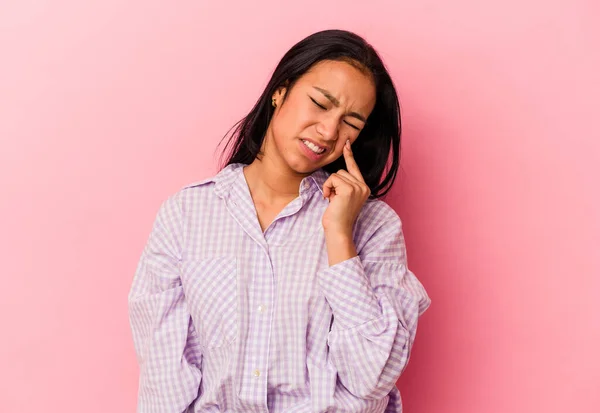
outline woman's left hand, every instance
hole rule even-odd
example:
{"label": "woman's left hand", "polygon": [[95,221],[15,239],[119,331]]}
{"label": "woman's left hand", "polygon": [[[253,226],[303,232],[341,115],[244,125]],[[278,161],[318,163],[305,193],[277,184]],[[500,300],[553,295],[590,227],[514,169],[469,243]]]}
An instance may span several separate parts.
{"label": "woman's left hand", "polygon": [[365,182],[358,166],[353,156],[349,141],[347,141],[344,147],[343,152],[348,171],[342,169],[335,173],[331,174],[324,184],[323,189],[324,196],[329,199],[330,203],[325,212],[322,219],[322,224],[326,235],[330,234],[339,237],[346,237],[351,239],[353,226],[363,205],[371,194],[370,188]]}

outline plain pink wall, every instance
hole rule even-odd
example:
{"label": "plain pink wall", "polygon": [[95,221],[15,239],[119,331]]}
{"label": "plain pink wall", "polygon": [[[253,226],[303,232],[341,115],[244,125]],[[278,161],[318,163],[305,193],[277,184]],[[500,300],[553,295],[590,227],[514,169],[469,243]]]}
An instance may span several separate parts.
{"label": "plain pink wall", "polygon": [[126,298],[136,264],[160,202],[183,185],[215,173],[214,150],[223,133],[251,107],[280,57],[293,43],[316,30],[334,27],[351,29],[365,36],[380,50],[399,88],[404,117],[403,171],[389,203],[402,215],[409,251],[409,265],[427,288],[433,303],[421,322],[410,366],[399,382],[408,413],[598,412],[600,381],[600,217],[600,129],[597,124],[600,92],[599,9],[597,0],[411,1],[242,1],[232,2],[180,1],[20,1],[0,2],[0,242],[2,285],[0,292],[0,412],[134,412],[138,371],[128,324]]}

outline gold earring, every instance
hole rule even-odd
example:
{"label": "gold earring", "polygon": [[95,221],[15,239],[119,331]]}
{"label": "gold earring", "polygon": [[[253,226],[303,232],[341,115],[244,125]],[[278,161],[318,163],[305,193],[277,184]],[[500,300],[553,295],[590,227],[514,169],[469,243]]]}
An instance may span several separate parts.
{"label": "gold earring", "polygon": [[277,107],[276,100],[274,97],[272,100],[272,105],[275,109]]}

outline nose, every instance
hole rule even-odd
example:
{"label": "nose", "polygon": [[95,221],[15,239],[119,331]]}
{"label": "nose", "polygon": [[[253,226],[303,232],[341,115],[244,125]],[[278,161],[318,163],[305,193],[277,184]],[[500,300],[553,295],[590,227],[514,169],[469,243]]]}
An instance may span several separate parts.
{"label": "nose", "polygon": [[324,116],[321,120],[317,125],[317,131],[324,139],[329,140],[335,140],[338,133],[339,123],[336,116]]}

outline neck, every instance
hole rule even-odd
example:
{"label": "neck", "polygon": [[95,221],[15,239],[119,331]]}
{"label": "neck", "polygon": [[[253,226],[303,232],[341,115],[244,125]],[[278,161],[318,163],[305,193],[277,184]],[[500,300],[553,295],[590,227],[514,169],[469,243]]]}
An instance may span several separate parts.
{"label": "neck", "polygon": [[298,196],[300,183],[306,175],[299,174],[286,168],[279,166],[267,156],[263,156],[261,160],[256,159],[249,165],[243,168],[244,174],[253,199],[270,204],[286,203]]}

